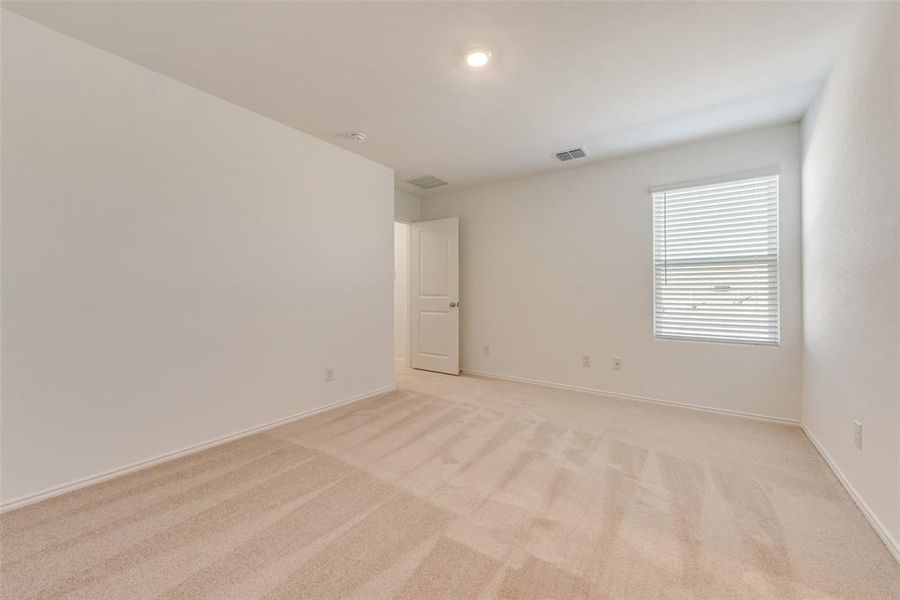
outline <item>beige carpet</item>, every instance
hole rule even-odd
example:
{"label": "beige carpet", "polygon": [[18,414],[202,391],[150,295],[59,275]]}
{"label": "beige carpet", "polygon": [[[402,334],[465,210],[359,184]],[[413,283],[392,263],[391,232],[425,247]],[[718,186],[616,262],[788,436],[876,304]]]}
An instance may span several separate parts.
{"label": "beige carpet", "polygon": [[455,377],[401,370],[397,392],[323,414],[19,510],[2,516],[2,598],[408,598],[412,599],[515,598],[900,598],[900,568],[798,428],[472,377]]}

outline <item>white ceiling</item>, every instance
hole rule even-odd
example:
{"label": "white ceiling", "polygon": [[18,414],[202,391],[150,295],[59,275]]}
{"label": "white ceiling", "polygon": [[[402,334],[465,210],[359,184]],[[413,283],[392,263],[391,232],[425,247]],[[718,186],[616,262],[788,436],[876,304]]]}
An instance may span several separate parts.
{"label": "white ceiling", "polygon": [[[810,103],[865,7],[857,3],[712,3],[580,2],[576,3],[436,2],[135,2],[5,2],[4,6],[24,16],[394,168],[401,189],[423,196],[429,194],[401,182],[428,173],[452,182],[432,193],[569,166],[555,161],[554,152],[583,144],[591,155],[573,164],[751,127],[796,120]],[[494,63],[478,73],[463,68],[462,52],[477,44],[493,49]],[[349,131],[365,131],[368,140],[356,146],[345,137]]]}

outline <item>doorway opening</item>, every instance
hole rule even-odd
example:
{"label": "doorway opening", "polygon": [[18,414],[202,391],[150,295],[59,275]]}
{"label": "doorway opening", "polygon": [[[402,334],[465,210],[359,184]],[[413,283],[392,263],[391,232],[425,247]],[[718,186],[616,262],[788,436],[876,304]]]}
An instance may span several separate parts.
{"label": "doorway opening", "polygon": [[394,358],[395,366],[410,367],[410,320],[409,301],[410,297],[409,278],[409,258],[410,224],[395,221],[394,226]]}
{"label": "doorway opening", "polygon": [[453,217],[429,221],[421,221],[410,224],[395,221],[394,310],[394,353],[395,365],[455,375],[459,374],[459,235],[458,218]]}

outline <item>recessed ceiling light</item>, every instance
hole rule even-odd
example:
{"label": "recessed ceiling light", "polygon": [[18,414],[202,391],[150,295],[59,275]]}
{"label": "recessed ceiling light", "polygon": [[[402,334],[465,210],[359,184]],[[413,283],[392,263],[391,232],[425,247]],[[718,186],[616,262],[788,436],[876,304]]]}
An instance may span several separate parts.
{"label": "recessed ceiling light", "polygon": [[474,49],[467,52],[465,58],[467,65],[473,68],[481,68],[487,65],[491,58],[491,54],[490,50],[480,48]]}

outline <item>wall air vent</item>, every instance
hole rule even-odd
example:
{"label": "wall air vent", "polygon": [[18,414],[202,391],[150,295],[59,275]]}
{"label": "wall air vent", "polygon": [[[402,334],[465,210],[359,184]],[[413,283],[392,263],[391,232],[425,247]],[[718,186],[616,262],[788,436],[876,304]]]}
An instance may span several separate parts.
{"label": "wall air vent", "polygon": [[422,189],[429,189],[446,185],[449,183],[432,175],[427,175],[406,181]]}
{"label": "wall air vent", "polygon": [[587,156],[586,150],[583,148],[576,148],[573,149],[556,153],[555,156],[558,160],[563,162],[581,158]]}

